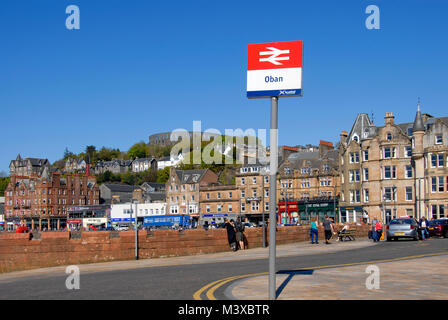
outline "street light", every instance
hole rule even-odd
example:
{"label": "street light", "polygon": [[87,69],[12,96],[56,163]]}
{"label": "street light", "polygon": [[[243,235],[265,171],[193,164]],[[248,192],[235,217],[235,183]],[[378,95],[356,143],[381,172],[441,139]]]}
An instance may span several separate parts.
{"label": "street light", "polygon": [[135,205],[135,218],[134,222],[135,234],[135,260],[138,260],[138,236],[137,219],[137,208],[138,200],[134,199],[133,200],[131,203],[131,219],[130,223],[132,224],[132,203],[136,204]]}

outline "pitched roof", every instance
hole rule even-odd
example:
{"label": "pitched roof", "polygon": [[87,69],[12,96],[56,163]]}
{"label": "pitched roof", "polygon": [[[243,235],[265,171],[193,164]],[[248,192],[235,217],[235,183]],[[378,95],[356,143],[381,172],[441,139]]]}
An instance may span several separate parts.
{"label": "pitched roof", "polygon": [[136,189],[140,189],[140,187],[138,186],[134,186],[125,184],[121,184],[117,183],[116,184],[112,183],[104,183],[106,184],[102,184],[106,187],[112,192],[116,192],[131,193]]}
{"label": "pitched roof", "polygon": [[205,173],[206,173],[207,169],[200,169],[196,170],[176,170],[176,173],[182,185],[183,184],[192,184],[200,182]]}

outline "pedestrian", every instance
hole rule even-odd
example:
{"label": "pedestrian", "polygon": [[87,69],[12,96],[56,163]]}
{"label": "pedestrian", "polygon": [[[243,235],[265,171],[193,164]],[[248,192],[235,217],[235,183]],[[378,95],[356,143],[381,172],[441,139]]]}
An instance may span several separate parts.
{"label": "pedestrian", "polygon": [[225,225],[227,232],[228,241],[230,248],[234,251],[236,251],[237,250],[236,237],[235,227],[233,219],[229,221],[228,219],[225,219]]}
{"label": "pedestrian", "polygon": [[426,240],[429,239],[428,225],[428,221],[423,215],[422,217],[419,221],[419,227],[421,231],[422,239],[422,240]]}
{"label": "pedestrian", "polygon": [[311,222],[310,226],[310,230],[311,244],[315,244],[314,243],[318,244],[318,222],[317,217],[314,217]]}
{"label": "pedestrian", "polygon": [[374,242],[379,242],[381,238],[383,230],[382,231],[383,227],[381,220],[377,220],[376,224],[375,225],[375,230],[374,234],[375,238]]}
{"label": "pedestrian", "polygon": [[323,222],[325,237],[326,244],[330,244],[329,240],[330,240],[332,236],[335,232],[334,233],[334,228],[332,222],[328,216],[329,215],[325,215],[325,218]]}
{"label": "pedestrian", "polygon": [[244,240],[244,236],[243,231],[244,233],[245,228],[244,224],[242,222],[240,217],[238,217],[237,220],[235,227],[236,231],[236,241],[238,242],[239,246],[240,249],[243,250],[245,249]]}
{"label": "pedestrian", "polygon": [[375,243],[377,240],[376,235],[375,226],[378,221],[375,217],[372,221],[371,230],[371,237]]}
{"label": "pedestrian", "polygon": [[204,225],[203,226],[204,230],[206,230],[206,232],[209,228],[209,224],[208,221],[205,221]]}

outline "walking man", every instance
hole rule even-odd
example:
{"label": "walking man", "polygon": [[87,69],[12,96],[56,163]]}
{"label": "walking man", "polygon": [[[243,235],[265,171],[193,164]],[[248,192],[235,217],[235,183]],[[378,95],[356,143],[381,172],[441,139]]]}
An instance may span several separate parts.
{"label": "walking man", "polygon": [[419,226],[421,231],[422,239],[423,240],[427,240],[428,237],[429,239],[428,225],[428,221],[423,215],[422,217],[419,221]]}
{"label": "walking man", "polygon": [[334,228],[332,222],[328,216],[329,215],[325,215],[325,218],[323,222],[324,229],[325,235],[325,242],[326,244],[330,244],[329,240],[331,239],[332,235],[334,232]]}

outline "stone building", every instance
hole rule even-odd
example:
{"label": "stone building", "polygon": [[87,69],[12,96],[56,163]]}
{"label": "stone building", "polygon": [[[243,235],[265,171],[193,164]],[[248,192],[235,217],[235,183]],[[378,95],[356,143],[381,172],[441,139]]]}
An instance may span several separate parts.
{"label": "stone building", "polygon": [[75,172],[79,173],[83,173],[86,171],[87,163],[84,159],[80,158],[68,158],[65,163],[64,172],[69,173],[75,173]]}
{"label": "stone building", "polygon": [[167,213],[170,214],[188,214],[198,220],[200,215],[200,190],[204,187],[218,183],[218,176],[212,171],[208,169],[192,170],[177,170],[171,166],[169,179],[166,183],[166,191]]}
{"label": "stone building", "polygon": [[96,175],[104,173],[108,171],[115,174],[122,174],[132,170],[132,160],[121,160],[113,159],[115,160],[107,161],[98,161],[95,166],[94,168],[94,172]]}
{"label": "stone building", "polygon": [[269,165],[257,164],[246,164],[241,167],[235,178],[236,186],[240,200],[239,212],[247,218],[252,222],[257,222],[262,220],[262,216],[264,212],[266,220],[269,213]]}
{"label": "stone building", "polygon": [[317,150],[311,150],[306,152],[302,151],[297,152],[290,155],[280,164],[277,179],[277,197],[279,212],[279,223],[285,224],[304,223],[308,223],[310,218],[317,217],[322,220],[326,214],[338,221],[335,207],[338,201],[338,197],[340,188],[339,177],[338,152],[331,142],[321,141]]}
{"label": "stone building", "polygon": [[25,224],[31,229],[57,229],[66,227],[67,215],[68,206],[99,205],[99,189],[96,183],[96,178],[91,176],[67,175],[64,179],[58,172],[52,172],[46,167],[40,176],[34,173],[28,176],[22,176],[12,175],[8,186],[5,191],[5,216],[8,229],[12,229],[21,223]]}
{"label": "stone building", "polygon": [[31,174],[41,175],[45,168],[49,169],[51,165],[48,159],[31,158],[27,158],[23,159],[19,154],[16,159],[11,161],[9,166],[10,170],[10,176],[14,175],[19,176],[31,176]]}
{"label": "stone building", "polygon": [[446,179],[448,175],[447,160],[448,118],[435,118],[428,114],[421,114],[419,106],[414,123],[395,124],[393,113],[387,112],[383,126],[375,126],[370,120],[367,114],[359,114],[349,134],[345,131],[341,134],[340,147],[341,209],[341,219],[348,221],[358,221],[375,218],[379,218],[386,222],[394,218],[402,216],[421,217],[444,217],[448,198]]}
{"label": "stone building", "polygon": [[156,159],[154,158],[136,158],[132,163],[132,172],[137,173],[137,172],[141,172],[149,170],[156,171],[158,170],[158,163]]}
{"label": "stone building", "polygon": [[200,224],[202,225],[206,220],[210,224],[220,223],[224,222],[224,218],[234,219],[240,212],[240,200],[238,190],[235,185],[229,185],[211,184],[213,185],[200,187]]}

